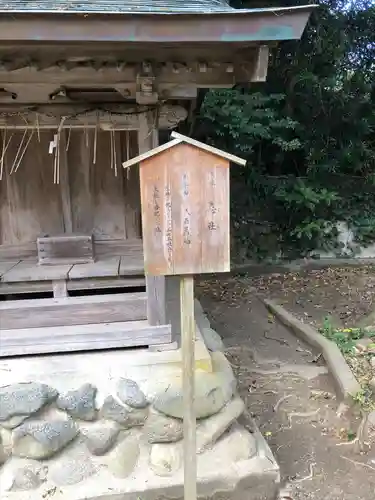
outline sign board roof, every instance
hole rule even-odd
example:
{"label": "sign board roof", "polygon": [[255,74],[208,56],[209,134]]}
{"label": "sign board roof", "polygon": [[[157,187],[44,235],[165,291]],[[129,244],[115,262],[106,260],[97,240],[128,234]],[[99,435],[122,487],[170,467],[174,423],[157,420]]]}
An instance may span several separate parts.
{"label": "sign board roof", "polygon": [[235,9],[229,6],[227,0],[115,0],[15,0],[11,2],[6,2],[0,6],[0,12],[11,12],[58,13],[62,14],[67,13],[115,13],[119,14],[123,13],[136,14],[174,14],[179,13],[186,14],[190,13],[199,14],[221,14],[251,12],[290,10],[312,7],[311,5],[305,6],[252,9]]}
{"label": "sign board roof", "polygon": [[171,141],[144,153],[127,161],[123,163],[123,168],[128,168],[135,164],[139,163],[158,154],[171,148],[181,143],[186,143],[215,155],[242,166],[246,165],[246,160],[243,159],[225,152],[221,150],[198,141],[191,138],[183,135],[176,132],[172,132],[171,136],[174,140]]}

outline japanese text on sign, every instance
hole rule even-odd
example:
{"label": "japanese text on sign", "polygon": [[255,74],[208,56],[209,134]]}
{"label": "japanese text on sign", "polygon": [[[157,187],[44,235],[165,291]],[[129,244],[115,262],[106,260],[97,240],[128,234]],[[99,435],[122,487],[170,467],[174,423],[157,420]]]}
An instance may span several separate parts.
{"label": "japanese text on sign", "polygon": [[165,186],[165,217],[166,221],[165,228],[166,226],[165,237],[168,263],[171,267],[173,260],[173,239],[172,216],[172,206],[170,186]]}
{"label": "japanese text on sign", "polygon": [[155,229],[154,227],[155,234],[160,234],[161,232],[161,221],[160,200],[160,192],[158,186],[155,185],[153,191],[153,212],[155,220]]}

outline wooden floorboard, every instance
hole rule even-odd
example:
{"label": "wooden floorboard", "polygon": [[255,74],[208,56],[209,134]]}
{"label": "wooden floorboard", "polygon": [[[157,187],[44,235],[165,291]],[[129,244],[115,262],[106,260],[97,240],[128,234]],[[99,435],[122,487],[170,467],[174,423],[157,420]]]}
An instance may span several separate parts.
{"label": "wooden floorboard", "polygon": [[139,255],[143,261],[143,244],[141,239],[117,240],[103,240],[95,239],[95,253],[98,257],[103,256],[103,257],[114,256],[124,256]]}
{"label": "wooden floorboard", "polygon": [[[81,279],[67,281],[67,287],[68,291],[74,291],[97,290],[115,288],[145,287],[145,278],[142,276],[129,276],[129,277],[103,278]],[[34,282],[23,282],[5,283],[0,281],[0,295],[4,295],[28,293],[39,293],[52,292],[53,288],[52,281]]]}
{"label": "wooden floorboard", "polygon": [[63,265],[41,266],[37,262],[27,261],[21,261],[2,276],[2,281],[7,283],[14,282],[37,281],[46,281],[64,279],[68,279],[68,274],[72,266],[71,264]]}
{"label": "wooden floorboard", "polygon": [[95,262],[83,264],[77,264],[41,265],[34,261],[6,262],[0,262],[0,276],[5,283],[46,281],[52,281],[64,279],[74,280],[76,279],[107,278],[111,277],[116,278],[119,276],[132,276],[143,275],[144,271],[144,265],[142,256],[138,254],[134,255],[101,258]]}
{"label": "wooden floorboard", "polygon": [[138,274],[144,274],[144,263],[142,255],[137,254],[133,256],[126,255],[128,256],[121,256],[120,266],[119,273],[120,276],[124,276]]}
{"label": "wooden floorboard", "polygon": [[0,357],[48,353],[57,353],[103,349],[116,349],[139,346],[160,345],[171,342],[171,325],[166,325],[153,327],[148,325],[146,321],[126,322],[72,326],[25,329],[0,330]]}
{"label": "wooden floorboard", "polygon": [[146,293],[131,294],[126,293],[124,294],[87,296],[81,297],[72,297],[48,299],[39,299],[6,301],[0,304],[0,321],[1,329],[14,329],[77,325],[114,322],[143,320],[147,318]]}
{"label": "wooden floorboard", "polygon": [[20,262],[18,261],[10,261],[8,262],[0,262],[0,278],[6,273],[14,267]]}
{"label": "wooden floorboard", "polygon": [[111,257],[113,258],[102,259],[97,261],[93,263],[81,264],[75,264],[69,272],[69,280],[78,279],[90,278],[94,277],[96,278],[109,277],[117,277],[119,273],[120,261],[120,257]]}

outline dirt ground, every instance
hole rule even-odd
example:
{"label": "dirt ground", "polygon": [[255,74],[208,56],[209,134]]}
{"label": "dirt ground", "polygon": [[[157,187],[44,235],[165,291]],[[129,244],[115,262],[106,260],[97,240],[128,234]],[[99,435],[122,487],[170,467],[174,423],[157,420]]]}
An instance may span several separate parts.
{"label": "dirt ground", "polygon": [[[375,274],[362,274],[355,269],[346,271],[340,278],[339,270],[314,273],[302,276],[291,274],[284,278],[280,276],[256,278],[224,278],[201,281],[197,284],[197,294],[214,328],[222,337],[227,349],[227,354],[238,379],[240,393],[247,405],[248,412],[252,415],[271,447],[280,465],[285,496],[280,498],[287,500],[375,500],[375,445],[365,454],[361,455],[355,452],[353,444],[346,444],[359,425],[360,417],[353,414],[336,415],[339,403],[335,398],[335,390],[326,368],[315,351],[300,341],[270,316],[252,287],[270,297],[282,299],[289,309],[311,322],[319,323],[326,313],[331,313],[336,321],[343,323],[357,321],[360,316],[358,308],[353,299],[358,296],[364,312],[370,308],[374,293],[370,285],[375,284]],[[319,298],[319,293],[326,297],[325,302]],[[325,280],[328,286],[320,291]]]}
{"label": "dirt ground", "polygon": [[248,283],[256,289],[259,294],[276,300],[291,312],[304,321],[320,326],[328,315],[337,326],[356,326],[358,322],[375,308],[375,266],[364,266],[363,267],[341,268],[332,268],[304,271],[296,273],[275,274],[244,279]]}

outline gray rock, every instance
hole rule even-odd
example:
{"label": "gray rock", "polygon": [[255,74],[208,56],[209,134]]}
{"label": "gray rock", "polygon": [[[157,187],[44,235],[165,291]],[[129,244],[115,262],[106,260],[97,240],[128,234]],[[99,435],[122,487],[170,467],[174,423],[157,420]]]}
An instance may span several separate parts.
{"label": "gray rock", "polygon": [[58,394],[56,390],[45,384],[31,382],[8,385],[0,388],[0,425],[6,428],[12,429],[18,426],[29,417],[35,414],[45,406],[53,401],[57,398]]}
{"label": "gray rock", "polygon": [[369,428],[371,431],[375,431],[375,411],[372,411],[368,416],[368,422]]}
{"label": "gray rock", "polygon": [[144,431],[149,443],[161,443],[176,442],[182,439],[183,435],[183,424],[182,420],[169,417],[159,413],[151,413],[145,425]]}
{"label": "gray rock", "polygon": [[202,307],[201,303],[196,299],[195,298],[194,304],[195,314],[200,330],[204,328],[210,328],[210,322]]}
{"label": "gray rock", "polygon": [[98,467],[94,464],[88,455],[82,452],[77,454],[77,450],[74,454],[64,454],[50,467],[50,471],[48,479],[58,486],[66,486],[79,483],[98,472]]}
{"label": "gray rock", "polygon": [[141,426],[145,423],[148,415],[148,409],[134,409],[128,406],[122,405],[117,402],[112,396],[108,396],[103,403],[103,405],[100,411],[100,414],[102,418],[114,421],[121,425],[123,428],[127,429],[132,427]]}
{"label": "gray rock", "polygon": [[0,436],[0,466],[4,464],[8,458],[3,445],[1,435]]}
{"label": "gray rock", "polygon": [[355,341],[356,346],[359,351],[366,351],[371,353],[374,352],[374,346],[375,344],[373,339],[369,337],[364,337]]}
{"label": "gray rock", "polygon": [[73,421],[53,420],[49,421],[27,422],[15,430],[12,437],[13,445],[13,454],[20,457],[36,459],[45,459],[52,456],[63,448],[78,435],[78,430]]}
{"label": "gray rock", "polygon": [[114,476],[121,479],[128,477],[133,471],[137,464],[140,452],[139,441],[137,436],[130,434],[110,452],[107,458],[107,466]]}
{"label": "gray rock", "polygon": [[201,332],[207,349],[213,352],[219,351],[222,352],[226,349],[221,338],[217,332],[211,328],[205,328],[201,330]]}
{"label": "gray rock", "polygon": [[230,402],[218,413],[204,420],[197,426],[196,439],[197,453],[200,453],[211,447],[240,416],[243,412],[245,408],[243,401],[239,398],[235,398]]}
{"label": "gray rock", "polygon": [[99,423],[87,429],[81,431],[85,439],[86,445],[91,454],[99,456],[103,455],[109,451],[115,444],[120,431],[118,424],[107,422],[109,423]]}
{"label": "gray rock", "polygon": [[97,388],[88,383],[75,390],[70,391],[65,394],[58,396],[57,403],[58,408],[65,411],[74,418],[87,421],[93,421],[96,417],[95,401],[97,390]]}
{"label": "gray rock", "polygon": [[[197,418],[206,418],[220,411],[223,406],[231,400],[236,388],[236,381],[230,366],[223,353],[215,351],[212,355],[212,360],[214,372],[197,371],[195,374],[195,396],[194,407]],[[153,405],[156,410],[169,416],[182,419],[183,417],[183,400],[182,377],[180,376],[171,381],[167,389],[156,396]]]}
{"label": "gray rock", "polygon": [[182,464],[182,448],[181,443],[166,443],[162,444],[158,443],[152,445],[150,453],[149,462],[150,467],[155,474],[162,477],[171,476],[178,471]]}
{"label": "gray rock", "polygon": [[17,464],[7,470],[3,478],[5,489],[9,491],[25,491],[39,488],[47,479],[48,467],[33,462],[22,465]]}
{"label": "gray rock", "polygon": [[221,456],[226,458],[227,463],[234,463],[254,457],[257,453],[258,449],[255,437],[243,427],[235,423],[227,434],[220,439],[214,446],[213,451],[217,456]]}
{"label": "gray rock", "polygon": [[124,378],[118,380],[117,387],[117,395],[120,400],[125,404],[133,408],[140,409],[144,408],[148,405],[148,401],[136,382],[129,379],[122,379]]}

